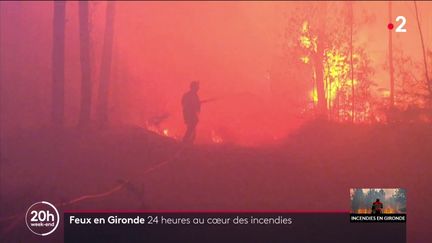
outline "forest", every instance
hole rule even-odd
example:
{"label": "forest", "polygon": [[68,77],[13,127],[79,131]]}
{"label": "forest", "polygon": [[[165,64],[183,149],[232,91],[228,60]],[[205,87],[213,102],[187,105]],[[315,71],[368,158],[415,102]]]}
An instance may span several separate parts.
{"label": "forest", "polygon": [[[390,2],[330,1],[308,2],[227,2],[53,1],[31,2],[9,1],[0,4],[0,240],[33,240],[19,220],[24,207],[40,199],[52,201],[63,210],[93,209],[246,210],[260,209],[325,210],[349,210],[351,205],[350,188],[404,188],[403,197],[393,195],[388,201],[393,208],[408,212],[408,242],[428,242],[428,205],[432,203],[432,194],[428,193],[432,174],[432,14],[432,2]],[[192,81],[199,81],[201,106],[194,145],[186,144],[181,141],[187,127],[183,118],[181,99]],[[354,192],[357,198],[371,199],[384,191]],[[407,19],[403,27],[396,19],[399,15]],[[352,205],[357,211],[368,205]],[[409,206],[401,209],[401,200]],[[395,32],[402,27],[407,32]]]}

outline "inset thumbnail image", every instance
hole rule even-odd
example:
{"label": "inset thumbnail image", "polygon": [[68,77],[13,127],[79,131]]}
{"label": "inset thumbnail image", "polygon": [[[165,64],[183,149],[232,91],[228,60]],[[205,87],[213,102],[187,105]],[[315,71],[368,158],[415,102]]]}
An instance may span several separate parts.
{"label": "inset thumbnail image", "polygon": [[406,214],[406,202],[407,198],[406,194],[406,190],[401,188],[350,188],[351,210],[351,214]]}

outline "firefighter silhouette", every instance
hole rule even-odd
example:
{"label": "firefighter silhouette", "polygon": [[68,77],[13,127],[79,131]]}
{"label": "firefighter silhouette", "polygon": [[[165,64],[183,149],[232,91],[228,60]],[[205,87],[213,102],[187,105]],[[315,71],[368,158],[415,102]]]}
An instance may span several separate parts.
{"label": "firefighter silhouette", "polygon": [[381,200],[377,199],[376,200],[372,205],[372,214],[381,214],[382,212],[383,207],[383,203],[379,201]]}
{"label": "firefighter silhouette", "polygon": [[190,87],[189,91],[184,94],[182,98],[183,115],[184,121],[186,125],[186,131],[183,138],[183,143],[193,144],[196,136],[196,128],[199,120],[198,117],[200,112],[201,106],[201,102],[198,95],[199,86],[199,82],[195,81],[190,83]]}

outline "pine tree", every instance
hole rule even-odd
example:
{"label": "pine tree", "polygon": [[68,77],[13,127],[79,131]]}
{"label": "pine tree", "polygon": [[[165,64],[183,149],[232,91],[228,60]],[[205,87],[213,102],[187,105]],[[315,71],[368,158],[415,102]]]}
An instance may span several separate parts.
{"label": "pine tree", "polygon": [[90,51],[90,44],[89,21],[89,1],[79,1],[79,13],[80,45],[80,51],[81,73],[81,102],[79,122],[79,126],[86,126],[90,123],[91,109],[91,103],[92,89],[91,74]]}
{"label": "pine tree", "polygon": [[54,1],[53,4],[54,8],[53,29],[53,38],[52,61],[52,67],[53,65],[52,74],[53,79],[52,94],[52,122],[57,126],[62,126],[64,122],[64,75],[65,63],[64,65],[65,57],[65,23],[66,1]]}

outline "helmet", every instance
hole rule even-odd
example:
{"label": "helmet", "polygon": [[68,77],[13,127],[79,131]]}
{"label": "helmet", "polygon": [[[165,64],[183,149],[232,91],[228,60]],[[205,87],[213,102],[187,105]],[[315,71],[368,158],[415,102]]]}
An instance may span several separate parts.
{"label": "helmet", "polygon": [[199,88],[199,82],[197,81],[192,81],[190,84],[190,89],[193,90],[198,90]]}

